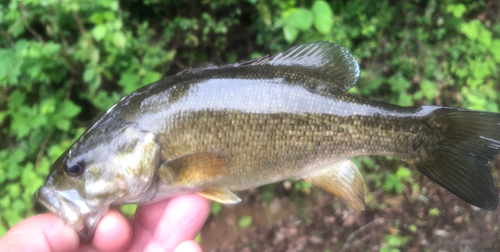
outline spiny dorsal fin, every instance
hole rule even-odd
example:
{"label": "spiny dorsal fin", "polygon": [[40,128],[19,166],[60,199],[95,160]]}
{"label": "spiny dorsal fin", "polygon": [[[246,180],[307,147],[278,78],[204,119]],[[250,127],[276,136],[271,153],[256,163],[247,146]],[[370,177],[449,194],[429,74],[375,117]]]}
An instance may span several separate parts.
{"label": "spiny dorsal fin", "polygon": [[293,47],[284,53],[279,53],[264,60],[256,62],[252,64],[266,64],[278,66],[300,66],[310,68],[314,73],[314,75],[327,81],[334,86],[346,88],[346,90],[354,86],[360,74],[360,68],[354,57],[344,48],[336,44],[323,41],[321,42],[314,42]]}
{"label": "spiny dorsal fin", "polygon": [[287,66],[295,68],[304,68],[312,75],[327,82],[329,86],[338,87],[347,90],[355,85],[360,73],[360,68],[354,57],[343,47],[329,42],[322,41],[320,42],[314,42],[293,47],[285,52],[276,54],[272,56],[267,55],[253,60],[241,63],[236,63],[217,67],[213,66],[209,67],[184,70],[177,75],[192,73],[199,73],[208,70],[241,67],[262,66],[266,65],[273,66]]}

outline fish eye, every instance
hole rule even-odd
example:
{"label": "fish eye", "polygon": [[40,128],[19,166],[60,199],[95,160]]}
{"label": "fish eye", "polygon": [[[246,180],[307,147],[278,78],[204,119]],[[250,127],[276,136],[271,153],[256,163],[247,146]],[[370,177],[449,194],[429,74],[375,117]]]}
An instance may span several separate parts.
{"label": "fish eye", "polygon": [[69,166],[66,165],[66,169],[65,170],[68,175],[72,177],[76,177],[82,174],[83,174],[84,169],[84,165],[82,161],[81,161]]}

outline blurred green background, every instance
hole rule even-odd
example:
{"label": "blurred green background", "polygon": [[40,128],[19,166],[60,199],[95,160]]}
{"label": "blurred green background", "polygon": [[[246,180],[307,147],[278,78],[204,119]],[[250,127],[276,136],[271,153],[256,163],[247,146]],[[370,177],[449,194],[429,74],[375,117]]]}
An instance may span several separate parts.
{"label": "blurred green background", "polygon": [[[32,195],[43,183],[52,162],[108,108],[125,95],[142,86],[190,67],[217,65],[247,60],[286,50],[294,45],[319,40],[333,41],[349,49],[361,65],[362,73],[357,86],[349,91],[355,94],[404,106],[431,104],[499,112],[500,90],[500,3],[496,0],[428,0],[379,1],[245,0],[182,1],[164,0],[124,1],[108,0],[91,1],[85,0],[0,0],[0,237],[11,227],[23,219],[34,214]],[[350,235],[385,213],[402,213],[415,206],[422,207],[424,218],[444,219],[449,212],[447,206],[432,200],[434,187],[410,167],[393,158],[363,157],[354,160],[362,170],[370,192],[367,197],[369,218],[346,231],[344,239],[316,244],[310,236],[305,242],[319,251],[344,249]],[[430,227],[416,223],[421,216],[407,216],[396,222],[385,222],[376,241],[363,248],[367,250],[396,251],[407,249],[433,249],[431,245],[420,242],[422,235],[440,230],[449,233],[460,228],[437,221]],[[248,193],[251,202],[259,202],[266,212],[274,198],[290,197],[302,200],[312,196],[310,187],[306,182],[292,181],[261,188]],[[467,213],[478,211],[459,201],[456,216],[447,218],[454,224],[457,216],[470,220],[476,216]],[[235,225],[242,229],[256,224],[251,215],[241,215]],[[217,216],[224,214],[225,208],[214,203],[210,222],[217,222]],[[333,198],[328,202],[334,214],[338,209],[350,209]],[[302,219],[310,220],[311,209],[297,205]],[[498,237],[498,222],[487,231]],[[249,250],[262,251],[264,245],[255,247],[250,241]],[[484,244],[483,249],[493,248],[498,240]],[[402,203],[393,204],[384,199],[401,199]],[[135,207],[125,207],[124,211],[131,214]],[[494,177],[498,182],[498,173],[494,168]],[[485,213],[476,218],[492,217]],[[447,197],[455,197],[445,192],[440,193]]]}

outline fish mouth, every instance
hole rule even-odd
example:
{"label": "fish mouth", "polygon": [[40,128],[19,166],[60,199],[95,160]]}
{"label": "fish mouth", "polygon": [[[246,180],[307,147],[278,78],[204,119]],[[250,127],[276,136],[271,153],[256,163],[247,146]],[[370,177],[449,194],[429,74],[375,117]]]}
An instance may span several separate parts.
{"label": "fish mouth", "polygon": [[69,226],[74,226],[75,230],[83,229],[78,227],[78,223],[81,223],[82,215],[78,207],[73,203],[61,195],[57,192],[50,189],[45,186],[43,186],[35,192],[35,200],[42,204],[44,206],[51,212],[55,214],[64,221],[65,224]]}
{"label": "fish mouth", "polygon": [[109,205],[100,207],[97,209],[89,208],[81,198],[77,194],[76,190],[58,191],[52,190],[45,186],[43,186],[35,192],[35,200],[44,206],[63,220],[66,225],[73,227],[78,234],[82,242],[87,242],[92,238],[98,222],[107,211],[109,209]]}

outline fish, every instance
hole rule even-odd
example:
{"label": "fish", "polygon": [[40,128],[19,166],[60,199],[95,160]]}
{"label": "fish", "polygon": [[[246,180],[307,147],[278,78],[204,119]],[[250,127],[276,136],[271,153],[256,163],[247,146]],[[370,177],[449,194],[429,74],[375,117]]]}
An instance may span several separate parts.
{"label": "fish", "polygon": [[295,46],[285,52],[245,62],[213,67],[189,69],[140,88],[124,97],[112,107],[53,163],[44,185],[35,192],[35,199],[75,229],[83,241],[91,240],[97,224],[110,207],[125,204],[147,204],[183,194],[196,193],[219,203],[234,204],[242,201],[234,192],[289,179],[305,180],[329,192],[356,209],[364,210],[366,189],[363,177],[350,158],[369,155],[396,157],[407,163],[435,182],[467,202],[480,208],[495,210],[498,205],[498,191],[491,173],[490,162],[500,149],[500,114],[496,113],[435,106],[403,107],[358,97],[347,91],[356,84],[360,74],[360,68],[355,58],[342,46],[328,42],[321,41]]}

